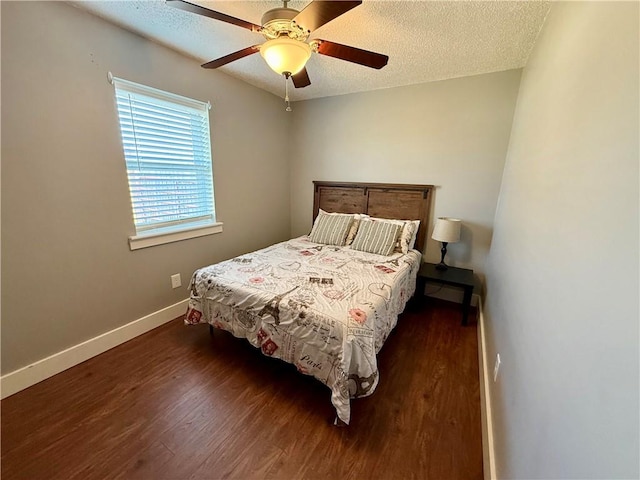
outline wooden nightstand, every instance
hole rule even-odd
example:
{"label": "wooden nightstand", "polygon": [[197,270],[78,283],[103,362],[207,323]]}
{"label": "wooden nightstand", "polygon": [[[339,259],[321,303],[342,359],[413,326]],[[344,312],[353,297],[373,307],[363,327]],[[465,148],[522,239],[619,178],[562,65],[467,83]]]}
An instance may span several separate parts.
{"label": "wooden nightstand", "polygon": [[440,270],[436,269],[436,265],[431,263],[422,263],[422,264],[417,276],[417,294],[423,295],[425,288],[427,282],[436,283],[452,286],[464,289],[464,294],[462,308],[463,317],[462,318],[462,325],[467,325],[471,298],[475,284],[473,270],[453,267],[449,266],[447,270]]}

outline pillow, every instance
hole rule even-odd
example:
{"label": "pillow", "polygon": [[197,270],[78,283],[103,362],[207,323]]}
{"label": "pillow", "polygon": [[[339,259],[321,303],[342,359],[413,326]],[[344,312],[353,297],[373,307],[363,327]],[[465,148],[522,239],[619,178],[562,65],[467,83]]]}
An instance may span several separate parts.
{"label": "pillow", "polygon": [[351,247],[355,250],[363,251],[388,256],[393,252],[401,229],[400,225],[389,222],[363,220],[360,223],[356,236]]}
{"label": "pillow", "polygon": [[319,208],[319,214],[330,215],[350,215],[354,218],[350,228],[345,241],[345,245],[351,245],[356,235],[360,221],[361,219],[370,217],[366,214],[353,214],[333,213],[327,212]]}
{"label": "pillow", "polygon": [[414,220],[410,221],[405,221],[405,222],[400,235],[399,242],[400,251],[406,254],[410,250],[414,248],[418,230],[420,222],[419,220]]}
{"label": "pillow", "polygon": [[385,222],[397,225],[399,225],[401,229],[393,251],[405,254],[414,247],[420,220],[400,220],[370,217],[369,217],[372,221],[381,222]]}
{"label": "pillow", "polygon": [[357,233],[359,225],[362,219],[370,217],[366,214],[353,214],[354,220],[352,224],[346,239],[345,245],[351,245]]}
{"label": "pillow", "polygon": [[311,232],[309,236],[309,240],[316,243],[341,246],[345,245],[345,241],[348,233],[354,220],[353,215],[341,214],[331,214],[320,211],[315,221]]}

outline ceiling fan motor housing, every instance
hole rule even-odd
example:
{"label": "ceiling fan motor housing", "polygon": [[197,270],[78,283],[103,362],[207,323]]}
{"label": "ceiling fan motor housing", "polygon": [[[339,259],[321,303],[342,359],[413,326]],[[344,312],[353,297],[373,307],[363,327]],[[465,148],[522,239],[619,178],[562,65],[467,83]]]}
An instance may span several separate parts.
{"label": "ceiling fan motor housing", "polygon": [[292,21],[300,11],[294,9],[282,7],[272,9],[266,12],[262,18],[262,29],[261,33],[268,39],[274,39],[284,35],[295,40],[304,41],[308,38],[310,32],[304,29]]}

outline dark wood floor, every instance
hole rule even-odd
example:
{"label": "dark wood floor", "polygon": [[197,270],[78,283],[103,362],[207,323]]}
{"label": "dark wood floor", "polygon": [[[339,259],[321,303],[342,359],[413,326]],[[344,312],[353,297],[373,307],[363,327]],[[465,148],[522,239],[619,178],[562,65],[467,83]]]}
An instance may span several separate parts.
{"label": "dark wood floor", "polygon": [[369,479],[482,479],[482,458],[476,325],[460,326],[460,306],[441,302],[423,306],[419,312],[405,313],[379,355],[380,383],[372,397],[352,401],[352,425],[340,429],[329,424],[334,415],[328,388],[278,360],[268,358],[243,341],[219,331],[211,338],[205,326],[184,326],[179,319],[1,401],[1,479],[270,479],[336,478]]}

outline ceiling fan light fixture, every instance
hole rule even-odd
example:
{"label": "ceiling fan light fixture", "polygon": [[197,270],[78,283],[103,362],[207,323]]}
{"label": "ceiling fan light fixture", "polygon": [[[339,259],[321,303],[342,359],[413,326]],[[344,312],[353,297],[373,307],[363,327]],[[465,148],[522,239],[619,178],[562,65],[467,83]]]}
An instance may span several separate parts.
{"label": "ceiling fan light fixture", "polygon": [[303,41],[295,40],[285,36],[270,40],[261,45],[260,50],[261,55],[272,70],[280,75],[287,73],[294,75],[301,71],[305,66],[312,53],[311,47]]}

